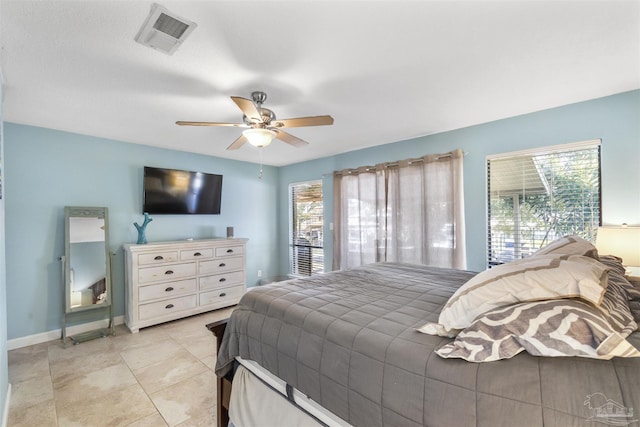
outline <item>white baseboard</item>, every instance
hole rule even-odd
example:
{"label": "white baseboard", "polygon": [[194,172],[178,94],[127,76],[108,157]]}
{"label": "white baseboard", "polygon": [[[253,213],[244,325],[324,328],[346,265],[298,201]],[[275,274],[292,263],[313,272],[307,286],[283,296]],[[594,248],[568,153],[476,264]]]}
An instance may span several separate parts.
{"label": "white baseboard", "polygon": [[[61,339],[61,329],[58,329],[50,331],[13,339],[7,341],[7,349],[11,350],[58,339]],[[67,336],[73,335],[94,330],[108,326],[108,319],[104,319],[73,326],[67,328]],[[124,316],[116,316],[114,319],[114,325],[119,325],[124,323]]]}
{"label": "white baseboard", "polygon": [[3,415],[2,422],[2,427],[7,427],[8,425],[9,410],[10,404],[11,395],[12,387],[11,383],[8,383],[7,391],[6,396]]}

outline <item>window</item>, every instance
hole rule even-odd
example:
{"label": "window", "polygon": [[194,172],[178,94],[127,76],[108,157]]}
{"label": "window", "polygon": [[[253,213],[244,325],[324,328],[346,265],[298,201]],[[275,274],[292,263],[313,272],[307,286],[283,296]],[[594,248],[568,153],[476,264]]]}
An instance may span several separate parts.
{"label": "window", "polygon": [[323,231],[323,207],[322,180],[302,183],[290,184],[289,189],[290,223],[290,247],[289,251],[290,269],[290,275],[308,276],[324,272]]}
{"label": "window", "polygon": [[594,242],[597,229],[601,222],[600,153],[600,141],[598,140],[487,157],[488,209],[488,265],[491,266],[526,257],[555,239],[567,235],[577,235]]}

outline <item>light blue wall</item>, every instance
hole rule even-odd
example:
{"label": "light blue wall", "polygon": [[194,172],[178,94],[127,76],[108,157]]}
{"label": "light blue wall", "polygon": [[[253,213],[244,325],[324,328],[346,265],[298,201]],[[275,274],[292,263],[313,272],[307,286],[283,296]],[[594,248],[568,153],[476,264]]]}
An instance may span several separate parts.
{"label": "light blue wall", "polygon": [[3,97],[2,73],[0,69],[0,194],[2,194],[2,199],[0,199],[0,422],[9,414],[4,414],[5,406],[7,400],[8,378],[7,339],[7,302],[6,287],[5,236],[5,200],[4,193],[6,190],[6,179],[4,171],[4,157],[3,148],[4,144],[3,127],[2,101]]}
{"label": "light blue wall", "polygon": [[235,226],[235,236],[249,238],[247,253],[247,281],[250,287],[258,282],[257,271],[262,270],[265,276],[277,275],[278,260],[276,206],[278,168],[265,167],[263,180],[258,179],[259,165],[156,148],[35,127],[5,123],[5,166],[6,180],[11,183],[6,192],[6,214],[7,274],[6,279],[8,327],[8,338],[12,339],[59,329],[62,315],[63,293],[59,257],[64,254],[64,206],[105,206],[109,208],[111,250],[116,253],[113,265],[113,298],[116,316],[124,314],[124,265],[122,243],[136,243],[137,233],[132,222],[142,222],[142,174],[144,165],[223,174],[222,210],[220,215],[153,215],[146,234],[149,242],[194,238],[225,237],[227,226]]}
{"label": "light blue wall", "polygon": [[[331,175],[332,171],[450,151],[459,147],[467,153],[464,159],[464,181],[468,269],[477,271],[485,269],[486,249],[486,180],[485,163],[486,155],[602,138],[602,174],[603,220],[605,224],[622,224],[640,225],[640,116],[640,89],[607,97],[424,137],[351,152],[328,158],[293,165],[281,168],[279,178],[279,226],[281,242],[288,242],[287,189],[290,183],[324,178],[325,212],[325,263],[330,267],[333,252],[332,235],[327,224],[333,221],[333,188]],[[280,268],[283,273],[288,269],[287,258],[284,252],[280,259]]]}

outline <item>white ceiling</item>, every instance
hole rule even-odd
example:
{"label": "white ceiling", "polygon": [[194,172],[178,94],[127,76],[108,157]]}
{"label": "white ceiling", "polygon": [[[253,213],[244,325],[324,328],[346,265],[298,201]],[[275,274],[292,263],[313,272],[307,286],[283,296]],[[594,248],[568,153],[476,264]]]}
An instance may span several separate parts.
{"label": "white ceiling", "polygon": [[175,120],[241,122],[242,114],[228,96],[250,97],[252,90],[265,90],[269,97],[264,105],[282,118],[331,114],[335,120],[334,126],[290,129],[290,133],[311,142],[306,148],[295,148],[278,141],[263,150],[263,161],[271,165],[284,165],[485,122],[640,88],[640,1],[526,1],[522,0],[498,1],[158,1],[170,11],[199,25],[172,57],[136,43],[134,38],[149,12],[153,1],[17,1],[0,0],[0,63],[4,77],[4,117],[6,121],[258,163],[258,149],[247,145],[236,151],[224,150],[242,131],[236,128],[175,126]]}

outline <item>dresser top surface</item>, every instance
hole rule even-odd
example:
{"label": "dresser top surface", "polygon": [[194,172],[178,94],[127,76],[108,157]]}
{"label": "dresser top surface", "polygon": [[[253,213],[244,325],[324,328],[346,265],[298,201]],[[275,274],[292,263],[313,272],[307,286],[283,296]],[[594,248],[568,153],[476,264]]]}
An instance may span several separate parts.
{"label": "dresser top surface", "polygon": [[144,244],[124,244],[123,247],[125,251],[132,252],[151,250],[156,250],[164,248],[187,247],[194,247],[209,246],[213,245],[217,246],[230,245],[245,244],[249,240],[246,238],[212,238],[208,239],[187,239],[171,241],[155,242],[151,242]]}

